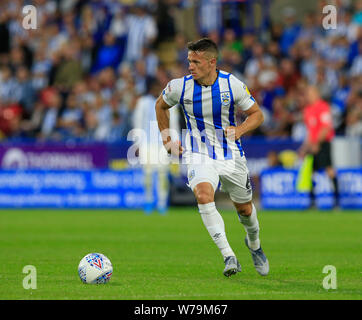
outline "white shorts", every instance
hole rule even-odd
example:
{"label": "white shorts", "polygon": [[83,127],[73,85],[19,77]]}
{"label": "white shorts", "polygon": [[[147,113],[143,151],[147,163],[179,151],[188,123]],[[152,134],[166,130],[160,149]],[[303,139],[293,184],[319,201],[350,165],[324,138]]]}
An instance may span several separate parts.
{"label": "white shorts", "polygon": [[189,157],[187,167],[188,185],[193,191],[197,184],[204,182],[209,182],[213,187],[214,191],[216,191],[220,181],[220,190],[228,193],[232,201],[238,203],[245,203],[252,200],[252,190],[247,163],[245,156],[236,156],[236,159],[226,160],[215,160],[203,157],[201,162],[200,159],[200,155],[196,153],[192,153]]}

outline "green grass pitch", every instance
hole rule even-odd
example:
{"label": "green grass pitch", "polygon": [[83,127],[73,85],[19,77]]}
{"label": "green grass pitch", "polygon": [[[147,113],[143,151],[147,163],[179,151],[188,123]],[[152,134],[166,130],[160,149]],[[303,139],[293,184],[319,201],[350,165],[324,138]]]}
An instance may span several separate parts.
{"label": "green grass pitch", "polygon": [[[0,210],[0,250],[1,254],[0,275],[0,300],[13,299],[91,299],[154,300],[211,299],[215,300],[238,299],[362,299],[362,215],[356,211],[344,211],[322,212],[260,211],[261,243],[270,263],[270,274],[266,277],[259,276],[253,267],[251,257],[243,242],[245,231],[232,210],[220,210],[224,218],[228,239],[242,266],[242,272],[230,278],[223,277],[222,271],[224,266],[221,255],[204,227],[196,208],[172,208],[166,216],[155,214],[147,216],[140,211],[102,210]],[[114,269],[112,280],[107,285],[84,285],[78,277],[77,267],[81,258],[89,252],[101,252],[111,259]],[[26,265],[35,265],[37,273],[37,289],[23,289],[23,279],[27,275],[21,272]],[[322,283],[327,274],[322,272],[325,265],[334,265],[337,271],[337,289],[324,289]]]}

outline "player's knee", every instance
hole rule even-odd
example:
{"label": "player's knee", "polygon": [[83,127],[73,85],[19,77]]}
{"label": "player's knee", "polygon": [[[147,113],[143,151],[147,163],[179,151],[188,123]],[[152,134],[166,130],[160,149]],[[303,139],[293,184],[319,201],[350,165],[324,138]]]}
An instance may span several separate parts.
{"label": "player's knee", "polygon": [[213,196],[213,195],[206,192],[200,192],[196,194],[196,199],[199,204],[206,204],[214,201]]}
{"label": "player's knee", "polygon": [[327,175],[332,179],[335,178],[335,171],[333,167],[327,167],[326,170]]}
{"label": "player's knee", "polygon": [[201,183],[197,185],[194,190],[195,197],[199,205],[200,204],[206,204],[212,202],[214,202],[214,193],[212,185],[208,183]]}
{"label": "player's knee", "polygon": [[250,216],[252,213],[252,204],[250,203],[251,204],[247,203],[249,204],[237,205],[236,207],[238,215],[245,216]]}
{"label": "player's knee", "polygon": [[247,210],[237,210],[238,215],[241,216],[239,215],[244,216],[250,216],[252,212]]}

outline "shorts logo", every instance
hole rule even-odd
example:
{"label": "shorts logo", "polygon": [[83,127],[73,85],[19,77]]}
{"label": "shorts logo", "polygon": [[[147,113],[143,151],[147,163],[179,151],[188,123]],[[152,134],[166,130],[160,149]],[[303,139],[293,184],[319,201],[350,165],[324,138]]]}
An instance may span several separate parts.
{"label": "shorts logo", "polygon": [[230,93],[228,92],[222,92],[221,95],[221,99],[222,105],[226,106],[230,105]]}
{"label": "shorts logo", "polygon": [[251,191],[251,184],[250,177],[251,176],[247,175],[246,184],[247,193],[250,193]]}
{"label": "shorts logo", "polygon": [[196,171],[192,170],[191,171],[188,178],[189,180],[189,181],[193,179],[195,176],[195,172]]}

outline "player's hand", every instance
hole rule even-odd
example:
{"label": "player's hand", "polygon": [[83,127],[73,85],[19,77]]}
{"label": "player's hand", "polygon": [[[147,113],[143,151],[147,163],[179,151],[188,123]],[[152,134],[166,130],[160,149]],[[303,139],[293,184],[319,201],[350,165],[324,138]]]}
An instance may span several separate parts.
{"label": "player's hand", "polygon": [[312,145],[311,143],[310,149],[312,154],[317,154],[319,152],[320,148],[320,147],[319,143],[313,143]]}
{"label": "player's hand", "polygon": [[306,155],[307,154],[307,150],[305,148],[301,148],[298,150],[298,154],[299,158],[303,159]]}
{"label": "player's hand", "polygon": [[168,153],[170,154],[178,157],[179,156],[184,152],[184,149],[181,144],[181,141],[170,141],[165,144],[165,147]]}
{"label": "player's hand", "polygon": [[226,138],[231,140],[234,141],[240,138],[241,135],[240,134],[237,127],[233,126],[229,126],[224,130]]}

